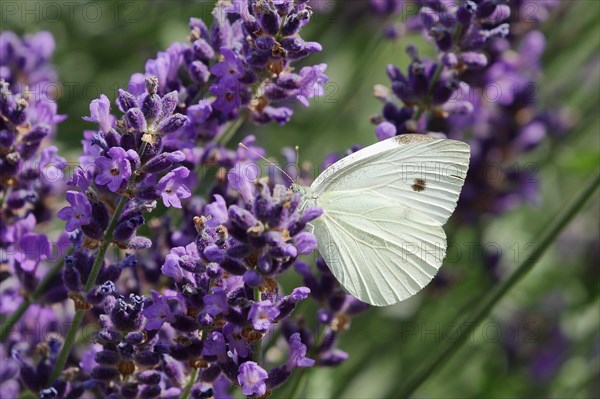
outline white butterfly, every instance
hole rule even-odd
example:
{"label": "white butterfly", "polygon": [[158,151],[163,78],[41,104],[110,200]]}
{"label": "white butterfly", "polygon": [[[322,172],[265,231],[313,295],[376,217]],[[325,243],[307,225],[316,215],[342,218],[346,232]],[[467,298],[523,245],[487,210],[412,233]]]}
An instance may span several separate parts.
{"label": "white butterfly", "polygon": [[319,175],[310,187],[293,187],[303,194],[303,207],[317,206],[323,209],[323,215],[312,222],[313,231],[318,240],[318,250],[337,279],[348,292],[363,301],[376,306],[391,305],[414,295],[431,281],[442,264],[446,250],[446,236],[442,228],[454,210],[468,169],[470,151],[467,143],[446,139],[435,139],[425,135],[414,134],[397,136],[367,147],[336,162]]}

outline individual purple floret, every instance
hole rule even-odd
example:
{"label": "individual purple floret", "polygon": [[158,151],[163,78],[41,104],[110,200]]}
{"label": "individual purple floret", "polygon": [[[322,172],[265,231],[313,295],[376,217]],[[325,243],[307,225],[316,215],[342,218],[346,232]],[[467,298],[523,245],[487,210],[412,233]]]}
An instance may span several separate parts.
{"label": "individual purple floret", "polygon": [[66,232],[72,232],[79,227],[90,222],[91,212],[92,207],[88,199],[84,194],[74,191],[67,191],[66,197],[71,206],[63,208],[58,212],[57,216],[67,222],[65,228]]}
{"label": "individual purple floret", "polygon": [[242,388],[242,394],[249,396],[261,396],[265,394],[266,390],[266,386],[265,381],[269,374],[256,363],[252,361],[247,361],[239,366],[239,373],[237,379]]}

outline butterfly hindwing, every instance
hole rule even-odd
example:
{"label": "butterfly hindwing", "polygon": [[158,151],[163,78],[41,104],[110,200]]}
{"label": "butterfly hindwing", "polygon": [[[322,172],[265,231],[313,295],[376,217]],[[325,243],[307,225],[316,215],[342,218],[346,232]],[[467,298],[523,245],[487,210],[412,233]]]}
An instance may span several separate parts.
{"label": "butterfly hindwing", "polygon": [[318,205],[324,208],[324,215],[312,223],[319,242],[319,251],[334,275],[346,290],[354,296],[372,305],[381,306],[392,304],[412,296],[430,282],[441,265],[445,255],[446,241],[443,229],[434,221],[399,203],[390,203],[386,198],[373,193],[336,191],[323,194],[318,201]]}

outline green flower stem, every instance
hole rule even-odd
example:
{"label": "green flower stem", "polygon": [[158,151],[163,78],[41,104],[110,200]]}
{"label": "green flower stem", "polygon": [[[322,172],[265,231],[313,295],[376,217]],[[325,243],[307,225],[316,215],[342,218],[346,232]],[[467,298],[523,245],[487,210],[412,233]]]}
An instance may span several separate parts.
{"label": "green flower stem", "polygon": [[14,326],[28,309],[30,305],[34,303],[44,294],[47,287],[50,282],[56,275],[64,263],[63,258],[57,262],[49,269],[32,294],[23,300],[17,309],[2,325],[0,329],[0,342],[4,342],[10,333],[10,332]]}
{"label": "green flower stem", "polygon": [[[254,342],[253,351],[253,360],[257,363],[259,363],[261,358],[261,340],[258,340]],[[262,300],[262,296],[260,291],[258,287],[254,288],[254,301],[258,303]]]}
{"label": "green flower stem", "polygon": [[192,388],[198,378],[199,372],[199,368],[193,368],[191,373],[190,378],[183,391],[180,397],[180,399],[188,399],[190,395],[191,391]]}
{"label": "green flower stem", "polygon": [[540,243],[524,260],[510,277],[495,289],[485,294],[472,313],[471,320],[460,332],[457,339],[439,347],[434,356],[424,362],[412,376],[408,378],[404,384],[394,387],[384,396],[389,397],[408,398],[423,383],[449,360],[464,344],[474,331],[484,320],[495,306],[504,296],[512,288],[534,267],[537,262],[571,220],[581,211],[586,203],[592,196],[600,184],[600,172],[596,172],[595,176],[591,179],[570,205],[559,214],[542,233]]}

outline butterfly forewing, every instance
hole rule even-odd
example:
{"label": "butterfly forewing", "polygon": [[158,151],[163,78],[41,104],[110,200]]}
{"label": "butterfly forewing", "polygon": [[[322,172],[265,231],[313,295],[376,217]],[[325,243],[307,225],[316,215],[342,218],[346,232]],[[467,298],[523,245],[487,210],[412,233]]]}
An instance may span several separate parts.
{"label": "butterfly forewing", "polygon": [[469,147],[466,143],[448,139],[433,139],[424,135],[402,135],[377,143],[350,155],[337,162],[321,174],[310,187],[316,196],[326,192],[342,190],[366,190],[375,191],[391,200],[398,201],[443,225],[454,211],[467,172],[469,161]]}

